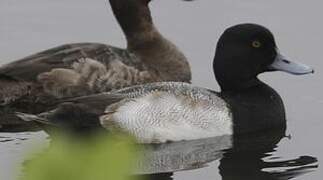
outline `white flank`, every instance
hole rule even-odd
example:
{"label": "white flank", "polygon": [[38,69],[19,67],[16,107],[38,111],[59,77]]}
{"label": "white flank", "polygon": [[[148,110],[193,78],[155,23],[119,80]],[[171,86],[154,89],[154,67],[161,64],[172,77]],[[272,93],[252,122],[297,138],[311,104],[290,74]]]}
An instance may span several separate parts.
{"label": "white flank", "polygon": [[121,129],[126,131],[136,137],[139,142],[144,143],[159,143],[169,141],[178,141],[212,137],[226,135],[230,135],[233,133],[232,126],[232,119],[231,114],[225,102],[219,97],[212,97],[211,99],[203,97],[194,97],[181,95],[177,95],[165,92],[152,92],[152,93],[125,103],[116,109],[116,112],[111,115],[101,116],[101,122],[107,129],[111,121],[119,126]]}

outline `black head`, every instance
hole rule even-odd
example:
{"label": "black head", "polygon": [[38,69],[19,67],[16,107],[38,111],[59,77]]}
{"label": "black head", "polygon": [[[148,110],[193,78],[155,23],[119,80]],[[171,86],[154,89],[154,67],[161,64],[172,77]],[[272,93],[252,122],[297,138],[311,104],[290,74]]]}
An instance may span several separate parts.
{"label": "black head", "polygon": [[222,90],[231,90],[245,88],[252,85],[256,82],[258,74],[268,70],[269,65],[273,63],[277,55],[275,39],[270,31],[264,27],[254,24],[241,24],[229,28],[224,32],[218,42],[213,66],[214,68],[215,75],[220,85]]}
{"label": "black head", "polygon": [[248,88],[260,84],[260,82],[257,78],[258,74],[268,71],[284,71],[296,75],[302,75],[315,72],[312,68],[303,64],[292,62],[288,60],[282,55],[279,53],[273,34],[266,28],[262,26],[254,24],[241,24],[229,28],[224,32],[218,42],[213,66],[216,78],[221,87],[222,91],[233,91]]}

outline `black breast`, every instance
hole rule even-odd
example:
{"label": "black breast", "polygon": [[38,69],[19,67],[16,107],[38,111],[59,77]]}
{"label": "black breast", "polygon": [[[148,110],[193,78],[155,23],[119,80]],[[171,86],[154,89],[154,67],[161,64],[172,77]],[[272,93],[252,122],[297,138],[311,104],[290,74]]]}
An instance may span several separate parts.
{"label": "black breast", "polygon": [[229,104],[233,114],[234,134],[240,134],[259,131],[272,129],[277,128],[285,128],[286,125],[285,110],[283,102],[279,94],[273,89],[267,85],[262,83],[255,86],[245,89],[234,92],[222,92],[221,94],[223,97]]}

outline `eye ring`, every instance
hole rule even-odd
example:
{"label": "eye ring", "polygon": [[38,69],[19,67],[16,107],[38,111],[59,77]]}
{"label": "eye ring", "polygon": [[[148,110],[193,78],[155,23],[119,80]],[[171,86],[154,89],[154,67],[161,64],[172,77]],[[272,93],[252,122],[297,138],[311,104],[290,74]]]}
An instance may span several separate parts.
{"label": "eye ring", "polygon": [[252,42],[252,46],[255,48],[259,48],[263,45],[262,44],[260,41],[256,40]]}

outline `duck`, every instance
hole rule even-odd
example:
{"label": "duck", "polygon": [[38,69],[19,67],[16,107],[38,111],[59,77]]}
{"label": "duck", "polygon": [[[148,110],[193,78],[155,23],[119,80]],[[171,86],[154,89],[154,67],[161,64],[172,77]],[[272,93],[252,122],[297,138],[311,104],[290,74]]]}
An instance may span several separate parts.
{"label": "duck", "polygon": [[183,82],[158,82],[128,87],[116,91],[75,98],[61,104],[54,110],[36,115],[17,113],[17,116],[26,121],[35,121],[48,127],[53,126],[63,131],[82,132],[98,129],[110,132],[123,132],[134,136],[139,143],[161,143],[177,141],[190,140],[229,135],[237,136],[286,128],[285,110],[282,98],[275,90],[258,78],[259,74],[272,71],[282,71],[296,75],[302,75],[314,72],[313,68],[303,64],[290,61],[280,53],[273,35],[269,29],[261,25],[248,23],[235,25],[225,30],[218,41],[213,62],[213,68],[216,80],[219,84],[221,91],[219,92]]}
{"label": "duck", "polygon": [[109,0],[113,12],[127,40],[127,48],[124,49],[104,44],[96,43],[81,43],[67,44],[43,51],[10,63],[0,67],[0,105],[2,109],[1,115],[5,126],[15,122],[5,115],[15,113],[10,113],[10,109],[32,113],[39,113],[51,109],[58,102],[62,99],[87,95],[97,93],[110,91],[133,85],[154,82],[168,81],[191,82],[191,72],[188,60],[175,44],[168,40],[160,33],[153,23],[149,6],[150,0]]}

